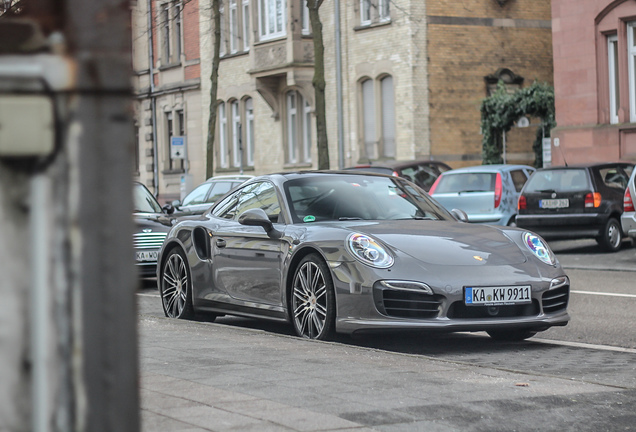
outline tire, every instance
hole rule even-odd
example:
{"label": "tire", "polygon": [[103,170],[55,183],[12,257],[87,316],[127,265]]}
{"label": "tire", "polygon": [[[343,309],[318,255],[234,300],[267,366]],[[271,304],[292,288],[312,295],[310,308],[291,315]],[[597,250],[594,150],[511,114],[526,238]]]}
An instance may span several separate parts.
{"label": "tire", "polygon": [[517,227],[516,218],[514,215],[508,222],[507,226],[512,227]]}
{"label": "tire", "polygon": [[318,254],[310,254],[302,259],[295,271],[291,292],[291,309],[290,313],[295,331],[298,336],[309,339],[328,340],[332,338],[335,332],[335,318],[336,312],[335,295],[331,275],[326,264]]}
{"label": "tire", "polygon": [[163,264],[159,284],[159,290],[162,301],[163,310],[167,317],[181,319],[191,319],[195,317],[192,299],[192,292],[190,271],[184,251],[180,247],[175,247],[168,252],[168,255]]}
{"label": "tire", "polygon": [[521,329],[523,330],[495,330],[487,331],[488,335],[493,339],[499,341],[506,341],[510,342],[515,341],[521,341],[529,338],[533,336],[537,333],[536,331]]}
{"label": "tire", "polygon": [[601,235],[597,240],[598,243],[603,250],[607,252],[615,252],[620,250],[622,241],[622,230],[621,226],[619,222],[616,218],[609,218],[605,226]]}

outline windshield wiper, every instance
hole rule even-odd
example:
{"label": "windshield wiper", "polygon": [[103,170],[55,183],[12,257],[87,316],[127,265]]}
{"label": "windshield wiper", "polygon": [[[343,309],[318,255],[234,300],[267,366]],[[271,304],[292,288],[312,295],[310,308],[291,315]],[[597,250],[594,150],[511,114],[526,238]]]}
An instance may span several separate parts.
{"label": "windshield wiper", "polygon": [[339,217],[338,221],[345,221],[360,220],[364,220],[363,218],[359,217]]}
{"label": "windshield wiper", "polygon": [[553,193],[557,192],[553,189],[543,189],[545,190],[540,190],[537,192],[544,193]]}
{"label": "windshield wiper", "polygon": [[459,191],[458,194],[467,193],[484,192],[492,192],[489,190],[479,189],[481,190],[467,190]]}

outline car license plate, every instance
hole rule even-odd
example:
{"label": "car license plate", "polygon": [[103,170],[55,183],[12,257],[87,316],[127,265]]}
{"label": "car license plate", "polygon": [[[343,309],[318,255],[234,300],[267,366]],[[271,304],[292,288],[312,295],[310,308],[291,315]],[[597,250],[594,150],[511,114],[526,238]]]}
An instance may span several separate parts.
{"label": "car license plate", "polygon": [[154,250],[156,251],[137,251],[136,254],[136,261],[142,261],[140,262],[151,261],[157,261],[158,255],[158,251]]}
{"label": "car license plate", "polygon": [[559,208],[565,208],[569,207],[569,199],[565,198],[567,199],[544,199],[539,201],[539,207],[542,208],[550,209]]}
{"label": "car license plate", "polygon": [[503,286],[501,287],[465,287],[465,304],[469,306],[486,306],[509,305],[524,304],[531,303],[531,286]]}

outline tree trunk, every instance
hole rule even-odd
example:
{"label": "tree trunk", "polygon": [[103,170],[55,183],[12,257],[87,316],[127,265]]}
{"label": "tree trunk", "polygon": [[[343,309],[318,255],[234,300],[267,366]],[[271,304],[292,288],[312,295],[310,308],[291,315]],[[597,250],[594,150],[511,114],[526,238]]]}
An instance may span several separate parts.
{"label": "tree trunk", "polygon": [[307,0],[307,3],[313,35],[314,51],[314,76],[312,81],[315,92],[315,108],[317,135],[318,163],[318,169],[330,169],[326,119],[325,82],[324,59],[324,46],[322,34],[322,26],[319,14],[319,9],[322,1],[318,0]]}
{"label": "tree trunk", "polygon": [[206,178],[211,178],[214,174],[214,143],[216,123],[217,113],[217,109],[218,73],[220,57],[221,30],[220,13],[220,0],[212,0],[213,25],[214,29],[213,61],[211,77],[210,100],[210,104],[208,124],[208,132],[206,150]]}

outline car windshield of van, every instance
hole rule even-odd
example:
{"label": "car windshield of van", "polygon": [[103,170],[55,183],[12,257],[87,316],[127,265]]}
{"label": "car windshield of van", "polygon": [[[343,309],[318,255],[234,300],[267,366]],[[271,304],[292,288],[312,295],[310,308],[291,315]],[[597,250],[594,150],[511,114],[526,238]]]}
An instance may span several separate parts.
{"label": "car windshield of van", "polygon": [[566,192],[583,191],[589,189],[589,181],[585,169],[557,169],[553,170],[537,171],[528,181],[523,192],[529,193],[544,192],[542,193],[555,192]]}

